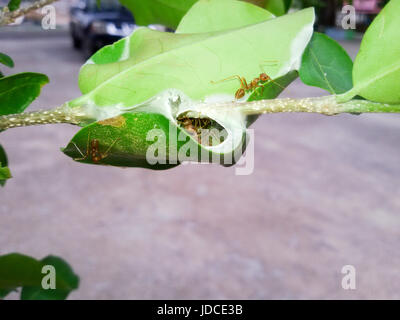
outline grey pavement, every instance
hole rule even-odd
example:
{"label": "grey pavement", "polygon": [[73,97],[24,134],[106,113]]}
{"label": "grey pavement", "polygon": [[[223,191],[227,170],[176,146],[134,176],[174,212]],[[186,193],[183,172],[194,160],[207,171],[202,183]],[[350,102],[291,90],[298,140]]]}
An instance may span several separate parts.
{"label": "grey pavement", "polygon": [[[235,169],[212,165],[185,165],[161,173],[143,169],[125,169],[78,164],[59,152],[79,128],[68,125],[51,125],[8,130],[0,135],[0,141],[8,152],[13,177],[0,192],[0,254],[17,251],[40,258],[50,254],[59,255],[68,261],[81,278],[81,287],[70,295],[70,299],[301,299],[315,298],[366,299],[400,299],[399,267],[400,263],[400,117],[396,115],[343,115],[331,117],[305,114],[280,114],[261,117],[255,124],[255,171],[249,176],[235,176]],[[12,56],[16,63],[15,72],[30,71],[47,73],[51,80],[31,109],[53,107],[78,96],[77,75],[83,60],[79,52],[72,50],[68,37],[0,38],[0,50]],[[321,90],[306,87],[298,81],[285,91],[285,96],[302,97],[324,94]],[[341,286],[343,266],[349,264],[356,268],[356,290],[344,290]],[[353,57],[358,49],[358,43],[344,43]]]}

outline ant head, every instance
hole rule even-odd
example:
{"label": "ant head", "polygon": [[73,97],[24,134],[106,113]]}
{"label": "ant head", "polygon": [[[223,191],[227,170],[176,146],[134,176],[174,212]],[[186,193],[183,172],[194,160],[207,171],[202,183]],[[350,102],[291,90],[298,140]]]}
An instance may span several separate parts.
{"label": "ant head", "polygon": [[260,76],[260,80],[263,81],[267,81],[271,79],[266,73],[261,73]]}

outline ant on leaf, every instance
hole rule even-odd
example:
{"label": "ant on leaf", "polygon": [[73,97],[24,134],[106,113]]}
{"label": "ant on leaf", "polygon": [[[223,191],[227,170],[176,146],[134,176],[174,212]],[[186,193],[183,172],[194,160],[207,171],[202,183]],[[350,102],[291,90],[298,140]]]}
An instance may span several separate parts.
{"label": "ant on leaf", "polygon": [[100,152],[99,147],[99,141],[98,139],[94,139],[90,140],[90,133],[89,131],[88,136],[86,152],[84,155],[82,152],[75,142],[71,142],[76,148],[82,156],[81,158],[75,158],[72,160],[78,161],[82,161],[87,159],[91,159],[93,163],[98,163],[102,160],[109,156],[109,153],[111,149],[120,138],[115,139],[107,149],[104,153]]}
{"label": "ant on leaf", "polygon": [[265,73],[261,73],[260,76],[255,78],[248,84],[245,78],[238,75],[235,75],[221,80],[216,82],[214,81],[210,81],[214,84],[224,81],[230,80],[235,78],[239,80],[241,85],[239,89],[236,91],[235,95],[235,99],[241,99],[248,92],[253,92],[256,88],[260,87],[263,91],[264,86],[262,85],[268,82],[272,82],[283,88],[282,86],[273,80],[272,80],[270,76]]}

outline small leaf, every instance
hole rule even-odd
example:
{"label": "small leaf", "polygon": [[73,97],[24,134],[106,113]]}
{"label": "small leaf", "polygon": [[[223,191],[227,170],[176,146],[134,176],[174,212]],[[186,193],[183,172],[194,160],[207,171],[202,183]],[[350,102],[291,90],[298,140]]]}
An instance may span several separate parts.
{"label": "small leaf", "polygon": [[[282,91],[294,81],[298,76],[298,71],[292,71],[287,74],[283,76],[273,80],[266,83],[261,87],[256,89],[249,97],[247,101],[252,101],[266,99],[272,99],[278,97]],[[247,126],[249,126],[253,123],[258,119],[259,115],[252,115],[247,118]]]}
{"label": "small leaf", "polygon": [[328,91],[333,94],[344,93],[352,88],[352,70],[353,64],[351,59],[347,53],[336,41],[321,33],[314,33],[313,37],[311,41],[303,54],[301,67],[299,71],[301,80],[306,84],[312,86],[319,87]]}
{"label": "small leaf", "polygon": [[280,93],[298,77],[298,71],[292,71],[287,74],[283,76],[273,80],[266,82],[263,86],[258,88],[252,93],[248,99],[248,101],[252,101],[266,99],[271,99],[271,97],[278,97]]}
{"label": "small leaf", "polygon": [[6,180],[12,177],[9,168],[7,167],[8,165],[8,161],[6,153],[3,147],[0,144],[0,186],[4,186],[6,182]]}
{"label": "small leaf", "polygon": [[287,13],[291,5],[291,0],[267,0],[266,2],[265,9],[272,13],[276,16],[281,16]]}
{"label": "small leaf", "polygon": [[[79,278],[73,272],[69,265],[63,259],[53,256],[49,256],[40,261],[28,256],[17,253],[13,253],[0,256],[0,288],[5,292],[19,287],[23,287],[22,299],[65,299],[70,292],[78,287],[79,283]],[[42,290],[42,281],[46,274],[42,272],[44,266],[51,265],[55,268],[56,276],[56,289]],[[46,293],[41,292],[46,290]]]}
{"label": "small leaf", "polygon": [[39,96],[42,86],[49,82],[48,76],[37,73],[20,73],[6,77],[0,78],[0,115],[5,115],[23,112],[29,104]]}
{"label": "small leaf", "polygon": [[14,63],[12,59],[7,55],[5,54],[0,52],[0,63],[1,63],[8,67],[12,68],[14,67]]}
{"label": "small leaf", "polygon": [[14,11],[18,9],[20,5],[21,1],[22,0],[10,0],[8,4],[8,7],[10,11]]}
{"label": "small leaf", "polygon": [[4,166],[0,167],[0,186],[4,186],[7,179],[10,179],[12,177],[10,171],[8,167],[2,167]]}
{"label": "small leaf", "polygon": [[384,8],[374,20],[366,32],[361,43],[360,49],[354,63],[353,76],[354,88],[342,96],[343,100],[348,100],[357,95],[359,95],[366,99],[376,102],[396,104],[400,103],[400,41],[398,41],[398,36],[400,28],[400,1],[396,0],[391,0]]}
{"label": "small leaf", "polygon": [[150,0],[152,1],[144,0],[121,0],[119,1],[132,12],[138,25],[145,26],[152,24],[162,24],[170,28],[175,29],[184,15],[197,0]]}

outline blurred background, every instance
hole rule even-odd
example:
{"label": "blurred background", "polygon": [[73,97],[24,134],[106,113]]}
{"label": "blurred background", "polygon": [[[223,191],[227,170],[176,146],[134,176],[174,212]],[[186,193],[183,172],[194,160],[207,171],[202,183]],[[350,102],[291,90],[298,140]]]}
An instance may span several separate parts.
{"label": "blurred background", "polygon": [[[362,299],[400,299],[399,265],[400,215],[400,117],[396,115],[341,115],[332,117],[304,114],[275,114],[261,117],[253,126],[255,133],[255,170],[250,176],[236,176],[234,167],[226,168],[216,165],[183,165],[167,171],[155,172],[145,169],[124,169],[75,163],[60,152],[79,127],[64,124],[9,130],[0,135],[1,143],[7,151],[13,176],[0,191],[0,254],[19,252],[38,258],[53,254],[63,257],[81,278],[80,288],[70,294],[70,299],[299,299],[319,298]],[[27,71],[46,73],[51,81],[30,109],[51,108],[80,95],[77,83],[78,70],[89,54],[100,47],[130,33],[136,27],[133,17],[113,0],[102,1],[102,9],[97,8],[92,0],[55,2],[57,29],[42,30],[40,9],[15,25],[0,28],[0,50],[13,58],[16,66],[11,73]],[[353,1],[357,11],[357,30],[346,31],[340,28],[341,1],[298,1],[299,6],[318,5],[318,28],[339,40],[353,58],[357,54],[363,32],[383,4],[378,1]],[[324,95],[322,90],[305,86],[296,80],[282,95],[288,97],[302,97]],[[349,264],[357,269],[357,290],[342,290],[342,267]],[[167,32],[164,26],[151,26]],[[15,292],[9,298],[19,298]]]}

